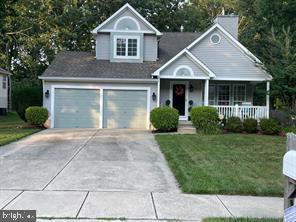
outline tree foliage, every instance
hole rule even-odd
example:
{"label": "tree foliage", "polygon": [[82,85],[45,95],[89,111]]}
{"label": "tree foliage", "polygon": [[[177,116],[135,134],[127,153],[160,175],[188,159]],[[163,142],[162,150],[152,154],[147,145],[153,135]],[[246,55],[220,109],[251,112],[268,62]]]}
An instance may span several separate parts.
{"label": "tree foliage", "polygon": [[282,104],[296,110],[295,94],[296,76],[295,48],[296,18],[296,0],[193,0],[187,1],[181,0],[72,0],[0,0],[0,67],[10,70],[13,74],[13,84],[15,88],[21,85],[41,85],[37,77],[43,72],[52,60],[57,52],[64,50],[88,51],[93,49],[93,42],[90,31],[110,16],[124,4],[128,2],[159,30],[164,31],[179,31],[182,24],[185,31],[196,32],[202,32],[211,25],[215,17],[223,11],[227,14],[233,13],[240,15],[239,34],[240,41],[256,55],[260,58],[265,65],[267,71],[272,75],[274,79],[271,85],[272,93],[272,98],[280,100]]}

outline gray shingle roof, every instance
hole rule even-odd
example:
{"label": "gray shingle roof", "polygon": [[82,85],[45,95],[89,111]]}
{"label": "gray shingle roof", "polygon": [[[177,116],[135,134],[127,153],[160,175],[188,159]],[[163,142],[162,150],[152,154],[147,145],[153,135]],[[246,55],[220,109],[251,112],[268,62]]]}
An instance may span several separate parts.
{"label": "gray shingle roof", "polygon": [[0,73],[3,74],[11,75],[11,73],[4,69],[0,68]]}
{"label": "gray shingle roof", "polygon": [[152,73],[173,57],[198,37],[200,36],[200,33],[172,32],[163,33],[159,43],[159,60],[155,62],[131,63],[112,63],[107,60],[95,60],[95,54],[91,52],[73,52],[67,51],[58,53],[53,61],[42,75],[42,77],[68,77],[91,78],[121,78],[150,79]]}

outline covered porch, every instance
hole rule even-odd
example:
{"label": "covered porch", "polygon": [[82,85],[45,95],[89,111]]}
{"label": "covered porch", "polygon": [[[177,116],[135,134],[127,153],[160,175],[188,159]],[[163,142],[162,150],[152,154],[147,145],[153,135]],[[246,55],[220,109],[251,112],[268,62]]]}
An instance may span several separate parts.
{"label": "covered porch", "polygon": [[[259,120],[263,118],[269,118],[269,94],[267,92],[265,104],[253,106],[253,99],[255,87],[259,82],[245,81],[222,81],[207,79],[180,79],[160,78],[158,85],[159,91],[158,106],[168,106],[176,108],[180,114],[180,120],[189,120],[190,112],[191,107],[200,106],[212,106],[216,108],[220,117],[228,118],[234,116],[241,118],[241,119],[252,118]],[[269,93],[270,83],[266,81],[266,91]]]}

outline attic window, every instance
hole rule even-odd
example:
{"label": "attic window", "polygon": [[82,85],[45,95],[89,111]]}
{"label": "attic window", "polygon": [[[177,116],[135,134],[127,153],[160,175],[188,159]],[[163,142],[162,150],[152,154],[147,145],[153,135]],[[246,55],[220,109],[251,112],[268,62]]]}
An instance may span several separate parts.
{"label": "attic window", "polygon": [[212,34],[214,35],[211,35],[210,40],[212,44],[216,44],[220,43],[221,39],[220,35],[216,34]]}
{"label": "attic window", "polygon": [[177,67],[174,72],[174,76],[183,77],[190,77],[194,75],[193,71],[190,67],[185,65],[180,65],[182,66]]}
{"label": "attic window", "polygon": [[114,39],[114,58],[127,59],[139,59],[139,48],[140,40],[138,36],[115,36]]}

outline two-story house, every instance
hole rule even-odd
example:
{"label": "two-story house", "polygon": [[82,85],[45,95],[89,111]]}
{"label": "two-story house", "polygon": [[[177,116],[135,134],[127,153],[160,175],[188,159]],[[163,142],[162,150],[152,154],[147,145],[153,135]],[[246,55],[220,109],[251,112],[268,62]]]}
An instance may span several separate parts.
{"label": "two-story house", "polygon": [[261,61],[238,41],[238,17],[233,15],[217,17],[214,24],[205,33],[171,32],[160,32],[127,3],[109,18],[93,30],[92,33],[96,41],[95,53],[89,52],[60,52],[40,78],[43,82],[44,100],[44,105],[50,112],[49,122],[51,127],[58,128],[76,127],[111,128],[150,128],[149,116],[150,110],[156,107],[165,105],[174,107],[179,110],[180,120],[188,120],[190,106],[215,106],[218,112],[226,117],[234,115],[244,118],[248,117],[259,118],[268,117],[269,109],[269,98],[267,94],[265,106],[253,106],[253,94],[254,86],[260,82],[266,82],[267,92],[269,89],[270,75],[264,71]]}
{"label": "two-story house", "polygon": [[1,68],[0,69],[0,116],[2,115],[6,115],[8,110],[10,96],[9,89],[9,85],[11,73]]}

